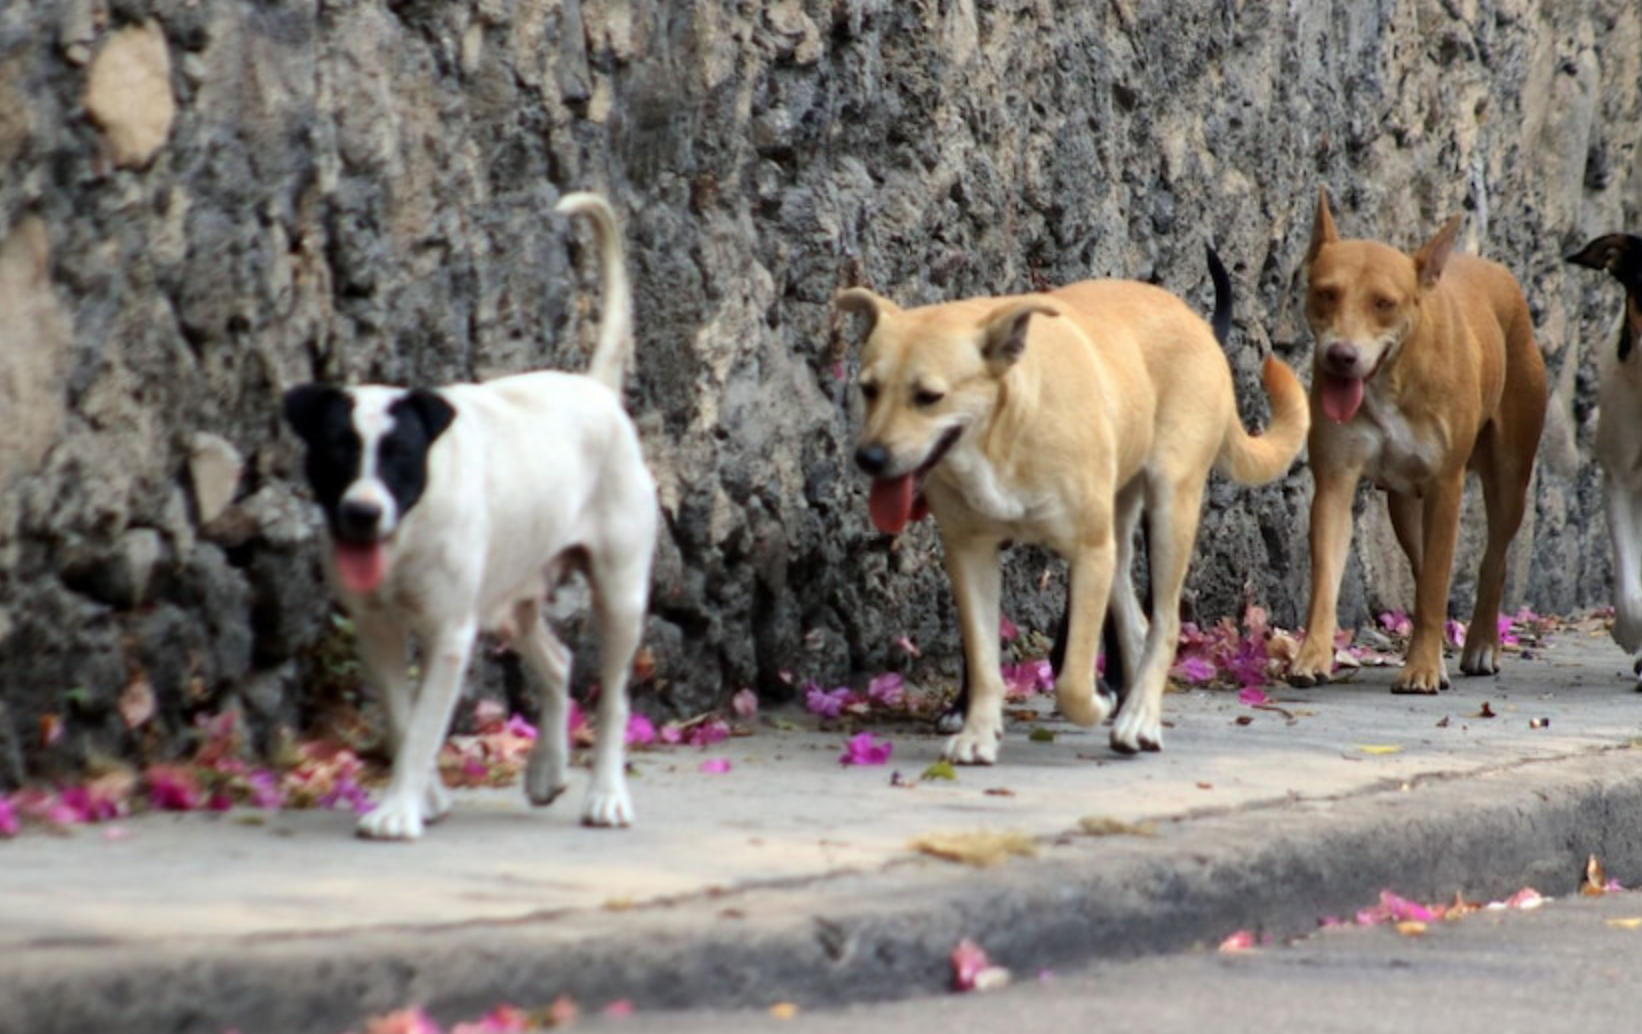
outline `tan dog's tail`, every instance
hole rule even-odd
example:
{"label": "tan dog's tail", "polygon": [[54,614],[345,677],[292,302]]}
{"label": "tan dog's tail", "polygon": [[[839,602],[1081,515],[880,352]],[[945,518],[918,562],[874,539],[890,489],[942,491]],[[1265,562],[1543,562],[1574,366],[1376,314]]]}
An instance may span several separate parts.
{"label": "tan dog's tail", "polygon": [[1306,392],[1293,370],[1274,356],[1267,356],[1263,370],[1263,379],[1272,410],[1272,421],[1263,434],[1251,435],[1245,431],[1234,407],[1217,462],[1217,468],[1242,485],[1257,485],[1271,481],[1286,471],[1303,446],[1310,426],[1310,411]]}
{"label": "tan dog's tail", "polygon": [[603,196],[588,192],[575,192],[564,195],[556,206],[556,212],[587,217],[592,224],[600,258],[602,286],[602,327],[587,375],[621,395],[626,361],[631,350],[633,320],[631,291],[627,275],[622,237],[612,210]]}

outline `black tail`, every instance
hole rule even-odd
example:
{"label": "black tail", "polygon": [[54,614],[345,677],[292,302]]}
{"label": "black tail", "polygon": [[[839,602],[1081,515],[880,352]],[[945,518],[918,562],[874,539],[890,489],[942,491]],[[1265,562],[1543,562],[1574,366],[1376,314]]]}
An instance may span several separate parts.
{"label": "black tail", "polygon": [[1215,306],[1211,322],[1215,336],[1223,347],[1227,344],[1232,325],[1233,299],[1232,285],[1228,273],[1212,245],[1205,245],[1208,266],[1215,290]]}

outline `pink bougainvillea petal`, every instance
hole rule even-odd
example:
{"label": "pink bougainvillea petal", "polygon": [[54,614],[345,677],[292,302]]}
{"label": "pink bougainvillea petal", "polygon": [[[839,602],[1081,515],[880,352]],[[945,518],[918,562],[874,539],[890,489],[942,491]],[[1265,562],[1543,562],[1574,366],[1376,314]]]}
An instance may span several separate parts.
{"label": "pink bougainvillea petal", "polygon": [[904,675],[894,672],[887,672],[873,677],[868,684],[867,697],[872,702],[888,708],[898,708],[904,703],[906,694]]}
{"label": "pink bougainvillea petal", "polygon": [[699,769],[703,774],[725,774],[731,772],[732,764],[728,758],[710,758],[705,760],[700,764]]}
{"label": "pink bougainvillea petal", "polygon": [[1255,935],[1252,931],[1245,929],[1235,932],[1224,939],[1218,947],[1218,951],[1225,953],[1248,951],[1258,946]]}
{"label": "pink bougainvillea petal", "polygon": [[602,1015],[621,1018],[632,1016],[634,1012],[634,1005],[630,999],[620,999],[609,1003],[602,1011]]}
{"label": "pink bougainvillea petal", "polygon": [[951,955],[954,989],[963,992],[975,990],[977,976],[991,965],[990,961],[984,950],[969,938],[963,938],[954,949]]}
{"label": "pink bougainvillea petal", "polygon": [[1004,643],[1013,643],[1019,639],[1020,635],[1020,629],[1006,616],[1000,616],[1000,637]]}
{"label": "pink bougainvillea petal", "polygon": [[648,746],[656,742],[657,732],[652,720],[646,715],[636,713],[630,715],[625,735],[625,742],[630,745],[641,746]]}
{"label": "pink bougainvillea petal", "polygon": [[893,753],[893,744],[887,740],[880,741],[870,732],[862,732],[849,740],[839,761],[842,766],[874,766],[887,764]]}
{"label": "pink bougainvillea petal", "polygon": [[1238,698],[1241,703],[1252,706],[1261,706],[1269,703],[1269,698],[1263,689],[1255,687],[1243,688],[1239,693]]}
{"label": "pink bougainvillea petal", "polygon": [[442,1034],[439,1025],[420,1008],[408,1008],[367,1020],[364,1034]]}
{"label": "pink bougainvillea petal", "polygon": [[758,714],[759,702],[756,692],[749,688],[743,688],[735,693],[732,697],[732,708],[736,715],[744,719],[752,719]]}
{"label": "pink bougainvillea petal", "polygon": [[0,834],[9,837],[17,835],[21,827],[16,808],[9,797],[5,795],[0,795]]}

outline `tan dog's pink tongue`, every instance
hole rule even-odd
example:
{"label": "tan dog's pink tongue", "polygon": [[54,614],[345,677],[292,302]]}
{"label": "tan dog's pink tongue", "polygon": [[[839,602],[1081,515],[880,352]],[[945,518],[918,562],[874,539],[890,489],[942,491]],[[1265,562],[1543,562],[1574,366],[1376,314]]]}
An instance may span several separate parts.
{"label": "tan dog's pink tongue", "polygon": [[913,513],[916,490],[914,475],[909,474],[897,478],[875,479],[872,483],[870,498],[870,511],[874,525],[882,532],[889,534],[899,534],[913,518]]}
{"label": "tan dog's pink tongue", "polygon": [[386,548],[380,543],[360,545],[337,542],[334,553],[334,560],[337,573],[344,587],[355,594],[367,594],[376,590],[384,580],[386,568]]}
{"label": "tan dog's pink tongue", "polygon": [[1342,378],[1329,375],[1322,375],[1321,399],[1324,411],[1331,419],[1338,423],[1348,422],[1355,414],[1363,401],[1364,393],[1364,381],[1360,378]]}

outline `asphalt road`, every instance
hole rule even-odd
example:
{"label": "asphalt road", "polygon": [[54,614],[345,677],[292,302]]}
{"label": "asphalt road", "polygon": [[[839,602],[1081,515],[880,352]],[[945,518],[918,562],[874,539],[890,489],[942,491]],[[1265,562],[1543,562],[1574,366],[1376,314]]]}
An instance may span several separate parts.
{"label": "asphalt road", "polygon": [[1021,975],[1000,991],[930,997],[830,1011],[801,1011],[780,1020],[767,1011],[638,1014],[622,1020],[598,1018],[583,1025],[591,1032],[714,1034],[776,1030],[793,1034],[1016,1031],[1098,1029],[1109,1034],[1132,1031],[1148,1034],[1224,1034],[1286,1032],[1361,1034],[1519,1034],[1633,1032],[1642,1022],[1642,893],[1555,900],[1533,911],[1486,912],[1428,925],[1422,935],[1401,935],[1390,926],[1333,928],[1285,945],[1231,954],[1208,950],[1089,965],[1072,971]]}

